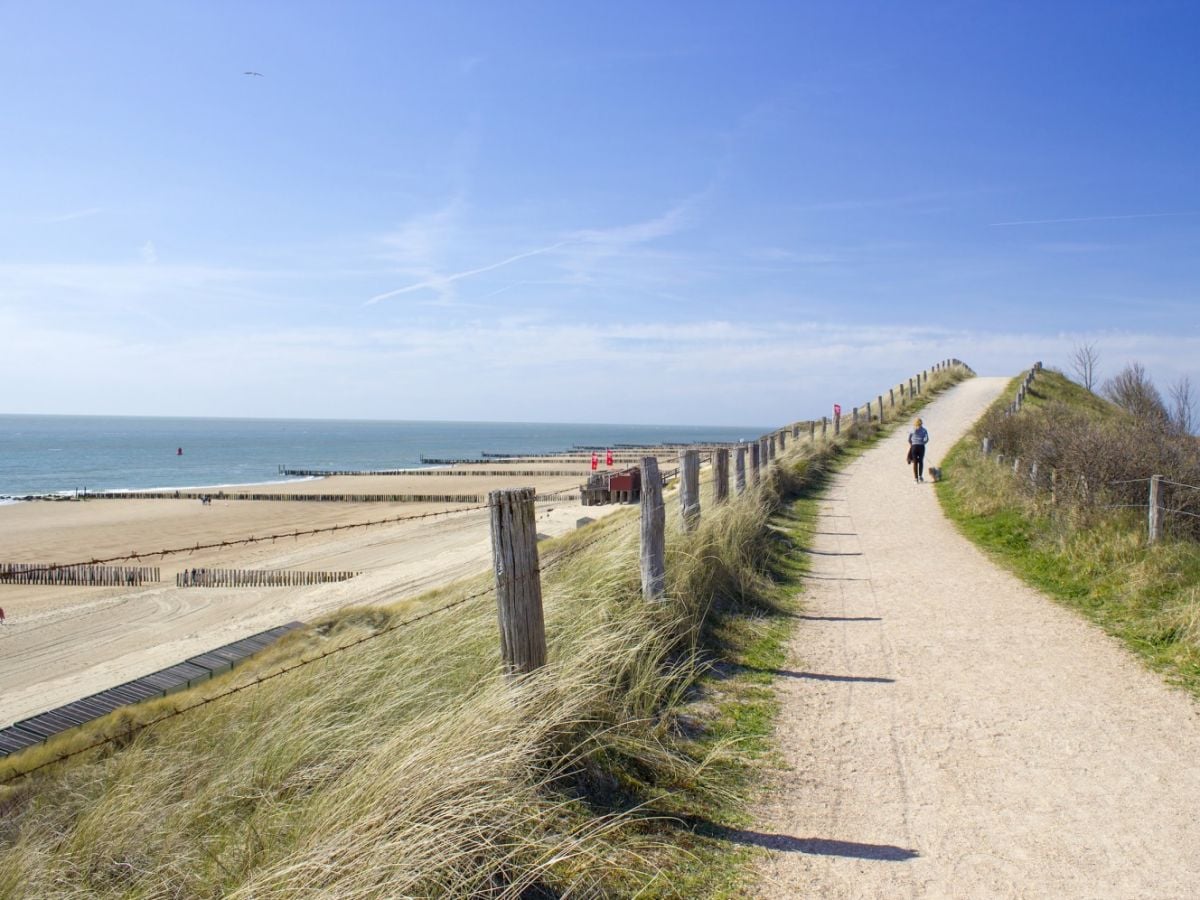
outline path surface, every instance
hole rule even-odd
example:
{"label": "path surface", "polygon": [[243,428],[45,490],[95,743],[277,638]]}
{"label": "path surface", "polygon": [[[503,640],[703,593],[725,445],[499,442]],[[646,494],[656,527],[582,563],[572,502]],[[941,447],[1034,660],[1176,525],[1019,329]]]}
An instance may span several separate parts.
{"label": "path surface", "polygon": [[[931,484],[915,485],[903,464],[907,431],[892,436],[850,466],[828,489],[814,535],[812,574],[787,670],[776,681],[783,707],[777,734],[788,765],[754,829],[735,839],[771,848],[755,896],[784,898],[1047,897],[1190,898],[1200,896],[1200,721],[1194,701],[1145,670],[1117,642],[993,565],[943,518]],[[963,383],[926,410],[935,462],[963,434],[1007,381],[979,378]]]}

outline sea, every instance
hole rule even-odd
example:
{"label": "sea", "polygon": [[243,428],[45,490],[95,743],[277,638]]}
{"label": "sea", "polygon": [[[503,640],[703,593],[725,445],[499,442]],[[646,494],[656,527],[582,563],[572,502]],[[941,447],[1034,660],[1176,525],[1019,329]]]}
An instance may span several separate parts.
{"label": "sea", "polygon": [[0,415],[0,502],[16,502],[23,497],[105,491],[224,487],[296,480],[282,476],[280,469],[369,470],[421,467],[421,458],[476,459],[486,453],[545,453],[579,446],[606,447],[621,444],[656,444],[752,440],[768,428],[715,426],[276,419],[15,415]]}

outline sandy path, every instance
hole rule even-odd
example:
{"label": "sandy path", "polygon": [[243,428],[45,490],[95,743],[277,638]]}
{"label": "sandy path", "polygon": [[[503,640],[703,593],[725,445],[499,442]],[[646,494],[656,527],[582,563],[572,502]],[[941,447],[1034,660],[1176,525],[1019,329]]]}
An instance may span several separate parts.
{"label": "sandy path", "polygon": [[[770,849],[755,897],[1200,897],[1200,720],[1195,702],[1145,670],[1109,637],[994,566],[943,518],[930,484],[915,485],[904,469],[905,432],[894,435],[850,466],[828,490],[814,536],[813,571],[789,664],[776,683],[784,706],[777,733],[787,767],[754,829],[733,838]],[[1004,378],[967,381],[931,405],[924,417],[933,439],[930,455],[936,461],[1005,385]]]}

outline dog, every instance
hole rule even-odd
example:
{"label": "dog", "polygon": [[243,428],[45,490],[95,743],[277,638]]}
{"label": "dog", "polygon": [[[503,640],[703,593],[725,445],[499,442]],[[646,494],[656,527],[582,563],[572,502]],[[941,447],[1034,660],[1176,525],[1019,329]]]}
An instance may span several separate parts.
{"label": "dog", "polygon": [[938,467],[930,466],[928,470],[931,477],[932,481],[936,483],[942,479],[942,470]]}

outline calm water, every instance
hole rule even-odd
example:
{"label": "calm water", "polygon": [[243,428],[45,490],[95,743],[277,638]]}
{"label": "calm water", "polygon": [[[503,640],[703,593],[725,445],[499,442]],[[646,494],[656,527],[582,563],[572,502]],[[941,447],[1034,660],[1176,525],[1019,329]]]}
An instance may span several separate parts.
{"label": "calm water", "polygon": [[763,433],[764,428],[506,423],[301,420],[0,415],[0,498],[69,491],[199,487],[279,481],[278,467],[324,469],[377,469],[419,466],[421,457],[477,458],[482,452],[541,452],[566,449],[576,444],[602,446],[620,443],[663,443],[749,439]]}

